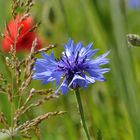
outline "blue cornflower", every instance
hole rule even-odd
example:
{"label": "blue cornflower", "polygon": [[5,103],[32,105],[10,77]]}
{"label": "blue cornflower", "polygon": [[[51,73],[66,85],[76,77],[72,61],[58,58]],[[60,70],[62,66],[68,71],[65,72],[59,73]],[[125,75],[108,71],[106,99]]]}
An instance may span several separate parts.
{"label": "blue cornflower", "polygon": [[93,43],[90,44],[86,47],[85,48],[81,42],[75,45],[72,39],[68,40],[68,44],[64,46],[66,50],[62,53],[62,57],[60,59],[56,59],[53,52],[50,56],[43,52],[42,54],[43,58],[41,59],[37,59],[35,63],[33,79],[42,80],[44,85],[45,84],[49,82],[56,81],[56,85],[59,86],[56,92],[57,94],[60,89],[64,95],[69,89],[69,88],[76,89],[80,87],[86,87],[89,85],[87,84],[92,84],[96,81],[104,81],[106,80],[103,74],[109,71],[111,69],[107,68],[102,68],[99,66],[109,63],[109,59],[105,57],[110,53],[108,52],[94,59],[92,59],[92,58],[98,50],[99,49],[92,49]]}
{"label": "blue cornflower", "polygon": [[140,0],[130,0],[130,6],[133,8],[140,8]]}

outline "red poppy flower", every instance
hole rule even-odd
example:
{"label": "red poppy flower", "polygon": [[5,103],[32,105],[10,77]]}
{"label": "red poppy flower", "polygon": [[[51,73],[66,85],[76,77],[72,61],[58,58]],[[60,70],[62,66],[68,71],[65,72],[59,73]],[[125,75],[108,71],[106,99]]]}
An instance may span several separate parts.
{"label": "red poppy flower", "polygon": [[[30,17],[26,18],[25,20],[21,21],[21,16],[20,16],[15,19],[16,20],[11,20],[7,26],[9,31],[4,31],[5,38],[3,39],[2,43],[3,49],[5,52],[9,52],[11,48],[11,45],[14,45],[14,43],[16,40],[17,37],[16,50],[17,52],[26,51],[30,51],[31,47],[32,47],[32,43],[36,37],[38,40],[38,44],[36,48],[36,49],[40,49],[42,46],[42,42],[40,38],[38,38],[35,32],[30,32],[30,29],[34,26],[34,22],[32,18]],[[22,29],[20,33],[19,35],[19,28],[21,28],[22,26]]]}

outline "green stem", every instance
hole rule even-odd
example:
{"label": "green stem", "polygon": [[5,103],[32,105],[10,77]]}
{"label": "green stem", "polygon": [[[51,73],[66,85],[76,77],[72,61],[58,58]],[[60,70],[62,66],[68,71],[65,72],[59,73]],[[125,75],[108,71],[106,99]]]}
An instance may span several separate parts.
{"label": "green stem", "polygon": [[80,95],[78,88],[77,90],[75,90],[76,97],[79,110],[81,118],[82,125],[83,127],[88,140],[91,140],[90,137],[86,124],[84,114],[82,103]]}
{"label": "green stem", "polygon": [[14,84],[14,80],[13,82],[14,78],[13,75],[14,71],[12,69],[11,72],[11,95],[12,93],[11,98],[11,139],[13,139],[13,133],[14,129],[13,131],[14,127],[13,129],[14,123],[13,119],[14,117],[14,104],[13,100],[14,92],[13,94],[14,90],[13,92]]}

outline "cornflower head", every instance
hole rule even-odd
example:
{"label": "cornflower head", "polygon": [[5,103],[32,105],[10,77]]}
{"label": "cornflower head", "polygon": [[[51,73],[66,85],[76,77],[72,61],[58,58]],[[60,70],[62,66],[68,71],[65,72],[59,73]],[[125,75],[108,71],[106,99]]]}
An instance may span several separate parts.
{"label": "cornflower head", "polygon": [[140,1],[138,0],[130,0],[130,7],[138,9],[136,8],[140,8]]}
{"label": "cornflower head", "polygon": [[56,81],[56,86],[57,84],[58,88],[56,92],[57,94],[61,89],[63,94],[64,94],[71,88],[75,90],[78,88],[82,87],[86,87],[90,84],[96,83],[94,82],[97,81],[104,81],[106,80],[103,74],[107,73],[110,69],[108,68],[101,68],[101,66],[109,63],[109,59],[105,57],[110,53],[108,52],[94,59],[92,59],[96,52],[98,52],[98,49],[92,49],[93,43],[90,44],[86,47],[85,48],[81,41],[80,43],[74,44],[74,42],[71,38],[68,42],[68,44],[64,45],[65,50],[62,53],[62,57],[59,58],[61,59],[56,59],[53,52],[52,53],[51,55],[47,55],[46,53],[42,52],[42,54],[43,58],[38,58],[35,63],[33,79],[42,80],[43,84],[47,84],[49,82]]}

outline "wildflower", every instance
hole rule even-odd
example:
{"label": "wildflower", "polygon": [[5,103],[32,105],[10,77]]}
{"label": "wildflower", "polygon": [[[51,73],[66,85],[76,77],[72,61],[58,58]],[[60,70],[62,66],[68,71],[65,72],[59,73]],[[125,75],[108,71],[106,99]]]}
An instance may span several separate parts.
{"label": "wildflower", "polygon": [[[21,16],[18,16],[15,20],[11,20],[7,26],[7,28],[5,32],[4,30],[4,35],[5,37],[2,42],[2,46],[4,51],[7,52],[9,52],[11,48],[11,45],[14,45],[15,41],[16,43],[16,50],[17,52],[22,51],[30,51],[30,48],[31,50],[33,40],[36,38],[38,39],[38,42],[37,49],[40,49],[42,47],[42,43],[41,39],[38,38],[35,32],[31,32],[30,29],[34,26],[34,22],[32,18],[33,17],[28,17],[22,21],[21,20]],[[22,31],[19,31],[20,30]]]}
{"label": "wildflower", "polygon": [[41,59],[37,59],[35,63],[34,70],[35,72],[33,76],[33,79],[42,80],[44,85],[45,84],[56,80],[56,85],[60,87],[57,89],[56,93],[61,89],[64,95],[69,89],[69,88],[76,89],[80,87],[86,87],[89,85],[87,84],[92,84],[96,81],[104,81],[106,80],[103,74],[109,71],[111,69],[107,68],[102,68],[99,66],[109,63],[109,59],[105,57],[110,53],[108,52],[94,59],[92,59],[92,58],[98,50],[99,49],[92,49],[93,44],[91,43],[86,47],[85,48],[81,42],[75,45],[72,39],[70,39],[67,45],[63,46],[65,47],[65,51],[62,53],[62,57],[59,59],[55,59],[54,53],[53,53],[49,56],[43,52],[42,54],[43,58]]}
{"label": "wildflower", "polygon": [[133,8],[140,8],[140,1],[138,0],[130,0],[130,6]]}

